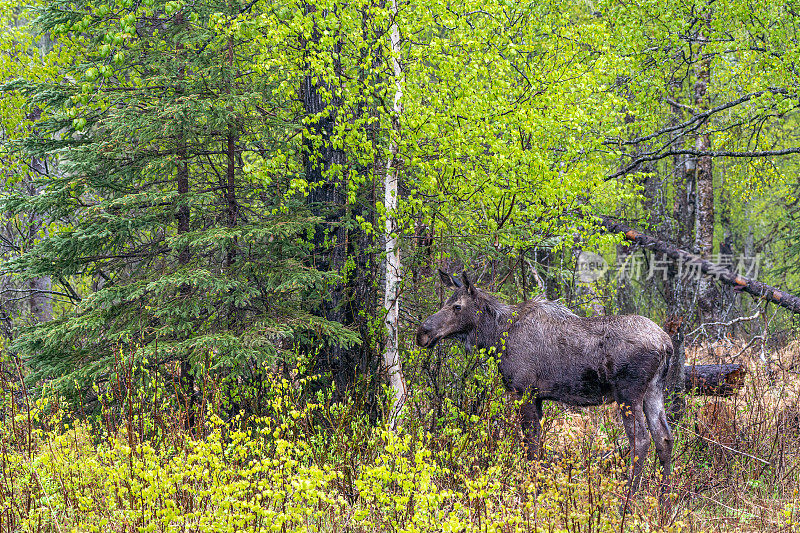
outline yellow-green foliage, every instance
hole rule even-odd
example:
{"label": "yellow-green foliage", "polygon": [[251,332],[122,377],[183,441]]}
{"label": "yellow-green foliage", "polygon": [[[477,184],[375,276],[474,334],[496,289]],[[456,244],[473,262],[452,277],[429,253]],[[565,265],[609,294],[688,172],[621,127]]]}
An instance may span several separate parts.
{"label": "yellow-green foliage", "polygon": [[514,405],[495,393],[481,407],[460,408],[448,401],[435,417],[417,395],[412,395],[403,427],[394,431],[373,423],[352,403],[331,403],[322,392],[310,404],[301,380],[294,384],[273,374],[266,375],[262,397],[271,415],[259,418],[240,416],[224,422],[209,409],[199,411],[193,431],[182,430],[181,415],[167,412],[168,404],[160,404],[159,423],[152,420],[160,393],[137,388],[113,408],[110,399],[100,416],[79,422],[63,411],[55,398],[32,401],[29,412],[18,394],[2,393],[0,406],[0,532],[127,531],[305,531],[402,532],[447,531],[482,532],[719,531],[794,530],[800,523],[800,478],[796,468],[797,391],[771,389],[754,365],[741,397],[711,402],[693,399],[681,423],[675,424],[676,450],[671,505],[658,507],[658,470],[652,458],[647,462],[645,480],[632,514],[621,516],[617,510],[625,495],[627,458],[615,453],[626,442],[613,405],[578,412],[553,406],[546,411],[543,428],[546,449],[543,461],[527,461],[521,448]]}
{"label": "yellow-green foliage", "polygon": [[[511,437],[495,451],[485,449],[487,432],[479,429],[469,436],[464,452],[491,458],[482,466],[463,461],[463,468],[451,468],[453,450],[447,446],[464,440],[432,434],[410,425],[394,432],[356,419],[349,430],[316,430],[309,424],[323,413],[348,416],[347,408],[318,404],[299,409],[292,402],[286,381],[272,380],[272,388],[287,393],[273,396],[273,403],[283,409],[280,416],[255,420],[236,419],[227,423],[212,415],[204,417],[202,438],[176,430],[180,437],[140,442],[136,429],[107,432],[82,422],[55,423],[65,417],[55,406],[40,400],[29,416],[23,411],[0,422],[2,445],[2,531],[362,531],[619,531],[622,519],[616,511],[625,488],[618,470],[596,458],[601,439],[571,439],[569,455],[546,468],[523,460]],[[658,514],[653,510],[644,523],[658,526]],[[626,517],[627,525],[643,523],[641,518]]]}

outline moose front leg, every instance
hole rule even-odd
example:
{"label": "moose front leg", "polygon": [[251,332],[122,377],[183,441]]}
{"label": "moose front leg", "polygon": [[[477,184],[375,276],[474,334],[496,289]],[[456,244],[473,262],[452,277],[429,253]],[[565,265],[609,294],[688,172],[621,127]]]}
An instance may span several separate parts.
{"label": "moose front leg", "polygon": [[524,443],[527,449],[527,459],[530,460],[538,459],[540,455],[541,441],[542,400],[534,397],[526,400],[520,407],[520,414]]}
{"label": "moose front leg", "polygon": [[643,466],[648,454],[650,443],[650,438],[646,424],[646,418],[644,414],[641,397],[630,400],[618,400],[623,423],[631,449],[631,466],[632,474],[630,478],[628,493],[620,508],[620,513],[624,514],[627,510],[639,487],[642,475]]}

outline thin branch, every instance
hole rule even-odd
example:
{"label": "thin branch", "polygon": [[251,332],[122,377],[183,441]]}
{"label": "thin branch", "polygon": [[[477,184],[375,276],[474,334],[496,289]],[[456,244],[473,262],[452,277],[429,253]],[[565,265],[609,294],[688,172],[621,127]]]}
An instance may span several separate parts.
{"label": "thin branch", "polygon": [[684,426],[683,429],[707,441],[727,450],[755,460],[760,462],[763,464],[768,465],[772,464],[770,462],[761,458],[739,450],[732,448],[710,438],[700,435],[689,428]]}
{"label": "thin branch", "polygon": [[21,289],[8,288],[0,290],[0,295],[11,293],[23,293],[27,295],[26,297],[28,297],[39,294],[63,296],[68,298],[72,298],[72,295],[70,294],[58,291],[35,289]]}
{"label": "thin branch", "polygon": [[633,161],[622,169],[604,178],[605,182],[626,174],[634,170],[643,163],[649,161],[654,161],[677,155],[685,155],[715,157],[749,158],[768,157],[772,157],[796,154],[800,153],[800,147],[793,147],[780,150],[748,151],[704,151],[689,149],[650,152],[650,155],[646,155],[642,157],[638,157]]}
{"label": "thin branch", "polygon": [[796,95],[789,93],[786,89],[780,88],[770,88],[765,90],[747,94],[737,99],[708,110],[702,113],[696,114],[686,121],[676,125],[667,127],[647,135],[629,140],[625,141],[617,140],[610,140],[603,143],[609,145],[634,145],[651,140],[665,134],[684,129],[717,113],[736,106],[763,95],[767,93],[779,94],[793,99]]}
{"label": "thin branch", "polygon": [[754,315],[746,317],[738,317],[728,322],[715,322],[705,323],[701,325],[696,329],[685,336],[690,337],[701,330],[704,330],[706,326],[719,326],[728,327],[740,322],[754,320],[761,316],[761,312],[759,309]]}

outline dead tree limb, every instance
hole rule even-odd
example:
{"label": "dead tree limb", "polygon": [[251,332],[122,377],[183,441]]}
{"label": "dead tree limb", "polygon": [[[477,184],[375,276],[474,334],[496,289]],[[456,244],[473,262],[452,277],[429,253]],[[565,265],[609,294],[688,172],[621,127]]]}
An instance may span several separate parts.
{"label": "dead tree limb", "polygon": [[734,290],[746,292],[759,299],[763,299],[776,304],[794,313],[800,314],[800,298],[794,295],[765,284],[756,280],[750,279],[737,274],[726,267],[709,261],[689,252],[677,248],[663,241],[644,234],[608,217],[601,217],[601,225],[611,232],[618,232],[623,234],[627,240],[663,253],[674,260],[699,268],[702,273],[711,276],[725,284],[733,286]]}
{"label": "dead tree limb", "polygon": [[727,397],[735,394],[743,387],[746,368],[741,364],[713,364],[709,365],[685,365],[685,390],[690,394],[695,395],[718,396]]}

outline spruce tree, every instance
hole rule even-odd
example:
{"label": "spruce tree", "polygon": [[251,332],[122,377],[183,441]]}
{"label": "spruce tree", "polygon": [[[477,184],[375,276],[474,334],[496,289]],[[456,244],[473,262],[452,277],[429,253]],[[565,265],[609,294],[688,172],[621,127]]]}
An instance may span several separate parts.
{"label": "spruce tree", "polygon": [[259,75],[250,60],[255,54],[253,39],[219,31],[252,8],[253,3],[208,1],[193,3],[124,0],[98,3],[55,1],[43,8],[37,23],[41,31],[54,37],[57,49],[81,58],[66,69],[60,82],[48,83],[19,79],[4,85],[7,93],[21,94],[43,109],[36,135],[21,139],[11,147],[22,157],[50,158],[60,166],[57,175],[38,178],[39,195],[13,192],[2,197],[0,208],[8,215],[33,212],[54,223],[54,231],[27,252],[3,266],[4,271],[28,278],[50,275],[70,302],[52,321],[23,331],[11,347],[24,356],[33,381],[48,378],[68,389],[77,383],[84,390],[107,375],[117,354],[135,355],[151,367],[180,373],[185,395],[191,401],[192,375],[200,371],[221,371],[234,376],[253,371],[276,359],[292,357],[293,349],[307,338],[325,336],[346,347],[358,343],[358,334],[313,312],[326,292],[326,279],[340,273],[317,271],[309,257],[309,238],[318,222],[302,197],[288,192],[300,171],[280,155],[295,151],[293,135],[300,117],[294,102],[279,101],[269,76]]}

